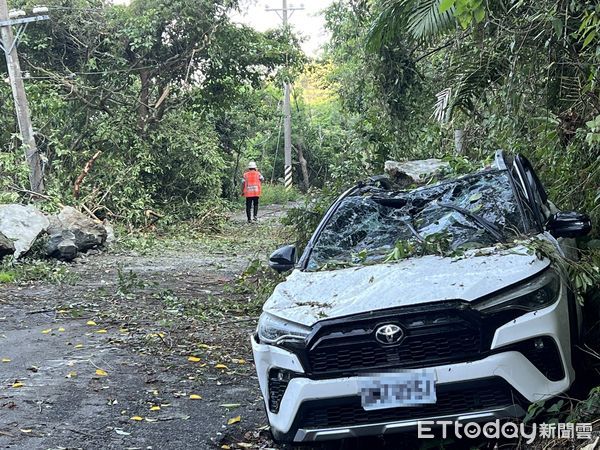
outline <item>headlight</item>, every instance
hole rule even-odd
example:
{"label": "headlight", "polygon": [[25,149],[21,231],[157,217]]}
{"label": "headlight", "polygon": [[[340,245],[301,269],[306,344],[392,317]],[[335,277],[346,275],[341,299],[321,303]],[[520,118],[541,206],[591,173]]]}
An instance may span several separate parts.
{"label": "headlight", "polygon": [[308,327],[281,319],[273,315],[267,313],[263,313],[260,318],[257,330],[258,336],[261,342],[268,343],[275,343],[286,340],[304,340],[309,334],[311,329]]}
{"label": "headlight", "polygon": [[485,314],[494,313],[508,309],[518,309],[526,311],[532,311],[544,308],[556,302],[560,291],[560,279],[557,273],[551,270],[547,270],[543,274],[524,283],[516,286],[506,291],[491,297],[480,302],[473,307]]}

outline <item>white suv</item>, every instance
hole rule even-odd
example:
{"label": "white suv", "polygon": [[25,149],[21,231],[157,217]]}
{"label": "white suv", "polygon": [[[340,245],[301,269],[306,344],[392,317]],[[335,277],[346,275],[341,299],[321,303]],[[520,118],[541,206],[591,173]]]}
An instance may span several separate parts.
{"label": "white suv", "polygon": [[530,402],[558,395],[569,388],[575,377],[570,351],[580,336],[581,313],[565,273],[548,258],[541,257],[526,244],[528,237],[552,246],[565,257],[576,257],[574,238],[590,231],[589,218],[580,214],[555,210],[527,159],[518,155],[510,160],[498,151],[493,166],[480,172],[407,191],[395,191],[383,178],[348,189],[330,208],[297,262],[293,245],[284,247],[271,255],[271,266],[278,271],[294,270],[284,283],[279,284],[265,305],[252,343],[256,368],[273,436],[278,442],[299,443],[396,432],[415,428],[420,420],[488,421],[498,418],[522,416]]}

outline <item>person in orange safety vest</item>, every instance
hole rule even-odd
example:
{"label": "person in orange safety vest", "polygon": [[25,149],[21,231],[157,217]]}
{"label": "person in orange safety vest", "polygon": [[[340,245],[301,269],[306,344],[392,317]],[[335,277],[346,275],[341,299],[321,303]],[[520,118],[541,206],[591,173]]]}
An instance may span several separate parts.
{"label": "person in orange safety vest", "polygon": [[244,173],[242,183],[242,194],[246,199],[246,211],[248,223],[252,223],[252,211],[253,213],[253,221],[257,220],[259,197],[261,196],[262,188],[261,182],[265,179],[258,170],[255,162],[251,161],[248,165],[248,170]]}

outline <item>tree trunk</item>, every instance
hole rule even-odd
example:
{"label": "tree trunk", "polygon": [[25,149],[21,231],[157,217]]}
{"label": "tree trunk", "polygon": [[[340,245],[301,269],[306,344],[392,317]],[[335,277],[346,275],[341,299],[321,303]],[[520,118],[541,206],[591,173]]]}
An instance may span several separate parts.
{"label": "tree trunk", "polygon": [[308,191],[310,187],[310,182],[308,169],[306,160],[303,154],[303,148],[302,144],[298,144],[295,146],[298,153],[298,158],[301,169],[303,179],[303,183],[304,191]]}
{"label": "tree trunk", "polygon": [[138,129],[143,133],[149,114],[149,105],[150,79],[150,75],[148,70],[141,70],[139,73],[141,85],[139,97],[138,102]]}

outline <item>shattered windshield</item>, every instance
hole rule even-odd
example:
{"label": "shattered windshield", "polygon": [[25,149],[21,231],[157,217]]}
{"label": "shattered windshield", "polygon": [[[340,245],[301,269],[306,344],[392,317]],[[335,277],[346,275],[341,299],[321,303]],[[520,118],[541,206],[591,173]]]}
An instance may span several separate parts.
{"label": "shattered windshield", "polygon": [[504,170],[490,170],[406,192],[392,192],[374,188],[344,199],[321,233],[313,247],[307,270],[327,269],[332,266],[383,262],[423,254],[453,254],[471,248],[485,247],[514,239],[519,234],[526,233],[528,227],[513,193],[508,173]]}

